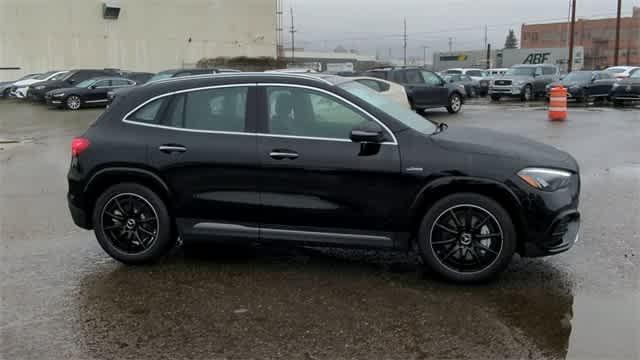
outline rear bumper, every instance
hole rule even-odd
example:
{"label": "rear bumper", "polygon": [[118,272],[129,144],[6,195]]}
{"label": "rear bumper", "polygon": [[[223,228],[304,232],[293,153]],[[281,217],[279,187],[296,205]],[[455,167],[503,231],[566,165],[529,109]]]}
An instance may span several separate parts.
{"label": "rear bumper", "polygon": [[70,212],[72,218],[75,224],[80,227],[88,230],[92,229],[91,223],[89,220],[88,215],[85,210],[77,206],[73,203],[74,199],[73,195],[69,193],[67,196],[68,205]]}

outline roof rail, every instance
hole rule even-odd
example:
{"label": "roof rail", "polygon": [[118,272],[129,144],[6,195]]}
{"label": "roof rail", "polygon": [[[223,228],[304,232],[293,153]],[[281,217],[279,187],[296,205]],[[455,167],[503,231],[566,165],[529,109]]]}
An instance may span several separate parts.
{"label": "roof rail", "polygon": [[319,76],[315,76],[307,74],[277,73],[253,72],[242,72],[236,73],[231,72],[227,73],[216,73],[206,74],[192,75],[180,77],[158,80],[150,82],[145,83],[145,85],[163,83],[168,83],[187,80],[193,79],[210,78],[232,77],[251,76],[262,76],[285,77],[303,78],[308,79],[314,80],[322,82],[326,84],[333,85],[331,82]]}

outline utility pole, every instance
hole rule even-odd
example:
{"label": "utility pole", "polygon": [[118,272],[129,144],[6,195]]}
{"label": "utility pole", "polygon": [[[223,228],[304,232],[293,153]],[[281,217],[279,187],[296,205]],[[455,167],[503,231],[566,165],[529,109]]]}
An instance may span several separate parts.
{"label": "utility pole", "polygon": [[282,23],[282,17],[283,13],[282,8],[282,0],[276,0],[276,42],[277,52],[276,56],[279,60],[283,55],[283,38],[282,34],[283,30]]}
{"label": "utility pole", "polygon": [[448,42],[449,46],[449,50],[450,54],[452,52],[453,44],[453,38],[451,37],[449,37]]}
{"label": "utility pole", "polygon": [[484,44],[483,44],[485,48],[487,47],[488,43],[488,29],[487,25],[485,25],[484,30]]}
{"label": "utility pole", "polygon": [[571,19],[570,33],[569,42],[569,55],[567,71],[569,73],[573,72],[572,71],[573,64],[574,48],[575,23],[576,5],[576,0],[572,0]]}
{"label": "utility pole", "polygon": [[290,8],[291,16],[291,26],[290,30],[291,36],[291,64],[295,64],[295,34],[296,32],[294,24],[294,15],[293,8]]}
{"label": "utility pole", "polygon": [[487,44],[487,50],[486,65],[486,69],[492,68],[491,67],[491,44]]}
{"label": "utility pole", "polygon": [[403,34],[404,44],[403,46],[404,50],[404,66],[408,65],[407,64],[407,28],[406,17],[404,20],[404,36]]}
{"label": "utility pole", "polygon": [[616,31],[615,45],[614,60],[614,66],[615,66],[619,65],[619,61],[620,39],[621,18],[621,14],[622,0],[618,0],[617,10]]}

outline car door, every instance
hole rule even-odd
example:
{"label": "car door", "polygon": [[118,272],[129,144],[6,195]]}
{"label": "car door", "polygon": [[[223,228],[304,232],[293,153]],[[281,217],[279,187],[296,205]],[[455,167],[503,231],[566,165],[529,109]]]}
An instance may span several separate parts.
{"label": "car door", "polygon": [[130,123],[146,126],[145,121],[157,113],[162,114],[158,123],[149,126],[142,139],[147,142],[150,163],[166,182],[171,190],[174,201],[172,206],[180,233],[209,240],[230,239],[257,240],[259,203],[256,181],[259,164],[256,153],[254,84],[241,84],[210,87],[159,98],[144,106],[129,118]]}
{"label": "car door", "polygon": [[88,88],[84,97],[84,101],[89,104],[94,103],[100,103],[102,102],[106,103],[107,98],[106,93],[110,90],[111,86],[111,80],[107,79],[102,80],[98,80]]}
{"label": "car door", "polygon": [[404,70],[396,71],[396,75],[399,75],[403,77],[402,82],[405,86],[408,96],[414,107],[419,108],[430,107],[433,103],[431,90],[422,77],[419,69],[406,69]]}
{"label": "car door", "polygon": [[433,72],[430,71],[422,70],[421,73],[423,80],[427,87],[427,92],[430,99],[430,106],[445,106],[448,104],[449,90],[446,86],[445,81],[439,76]]}
{"label": "car door", "polygon": [[608,96],[611,90],[613,85],[616,81],[612,75],[607,73],[601,72],[603,73],[595,73],[590,89],[589,96]]}
{"label": "car door", "polygon": [[[355,105],[328,91],[305,86],[270,84],[264,84],[258,87],[262,102],[260,109],[259,132],[263,134],[258,137],[258,154],[261,165],[261,173],[258,179],[261,202],[263,206],[261,236],[262,240],[288,240],[315,243],[347,243],[351,245],[392,246],[389,227],[395,214],[389,204],[393,202],[400,171],[400,158],[394,135],[381,123]],[[354,126],[367,124],[378,127],[385,137],[384,143],[357,143],[350,140],[350,134]]]}

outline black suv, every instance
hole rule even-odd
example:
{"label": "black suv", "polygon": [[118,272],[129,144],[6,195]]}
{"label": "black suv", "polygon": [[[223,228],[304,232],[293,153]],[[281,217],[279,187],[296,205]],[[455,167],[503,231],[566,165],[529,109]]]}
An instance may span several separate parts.
{"label": "black suv", "polygon": [[68,72],[65,77],[59,80],[51,80],[35,84],[29,88],[27,95],[28,98],[36,101],[45,101],[45,96],[47,92],[58,89],[72,87],[86,80],[99,77],[118,76],[117,70],[107,69],[103,70],[89,69],[76,69]]}
{"label": "black suv", "polygon": [[578,203],[580,182],[577,163],[569,154],[525,138],[481,129],[450,127],[434,124],[392,100],[348,78],[317,75],[248,73],[165,80],[132,89],[127,96],[118,97],[85,133],[72,141],[68,201],[74,222],[82,228],[93,229],[103,250],[119,261],[131,264],[148,262],[163,256],[179,237],[184,241],[279,242],[316,246],[334,246],[388,249],[418,249],[427,265],[447,278],[456,281],[485,281],[506,267],[515,252],[525,256],[544,256],[569,250],[578,236],[579,221]]}
{"label": "black suv", "polygon": [[453,84],[449,84],[436,73],[419,68],[403,67],[387,68],[373,69],[366,72],[362,75],[380,78],[386,80],[395,82],[404,86],[408,96],[409,101],[413,109],[421,113],[428,109],[432,108],[445,107],[451,113],[456,113],[460,111],[466,94],[463,85]]}

